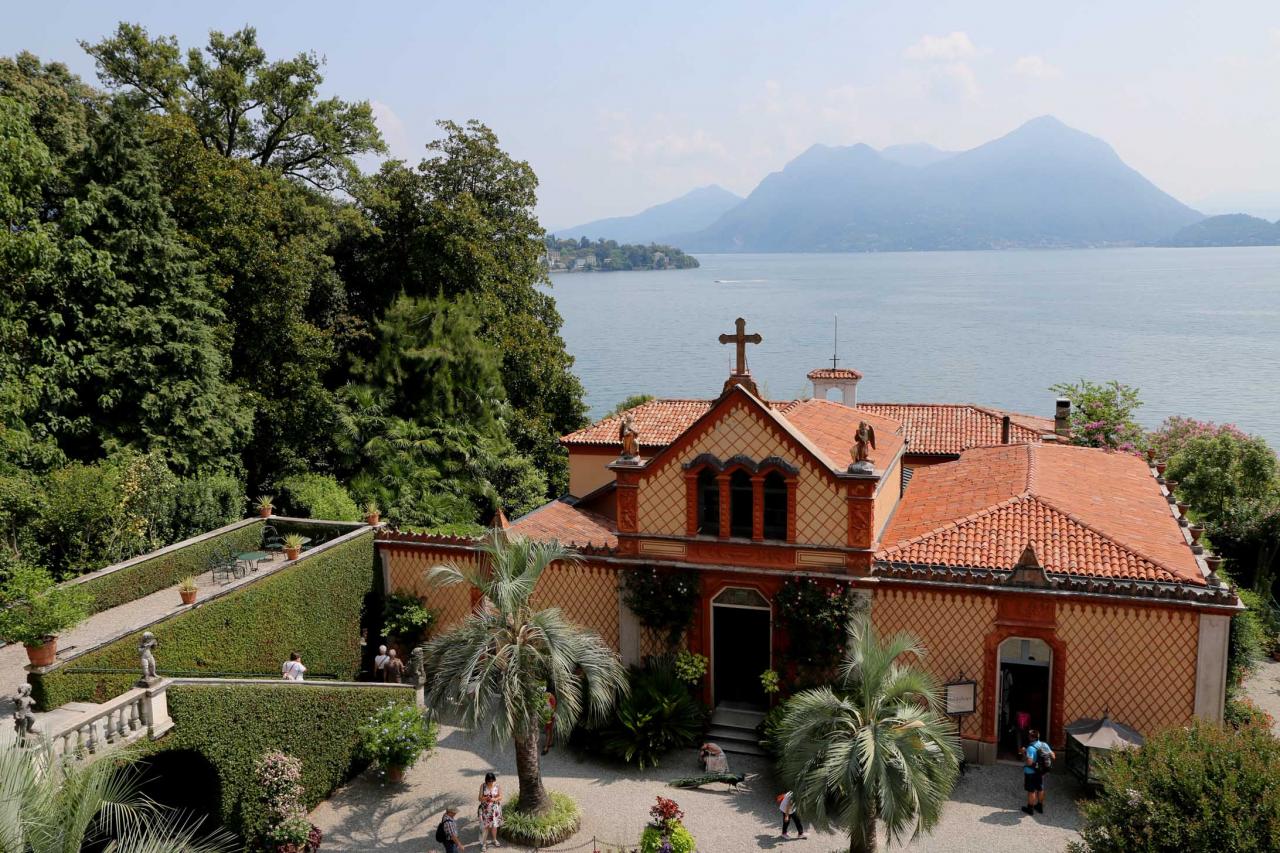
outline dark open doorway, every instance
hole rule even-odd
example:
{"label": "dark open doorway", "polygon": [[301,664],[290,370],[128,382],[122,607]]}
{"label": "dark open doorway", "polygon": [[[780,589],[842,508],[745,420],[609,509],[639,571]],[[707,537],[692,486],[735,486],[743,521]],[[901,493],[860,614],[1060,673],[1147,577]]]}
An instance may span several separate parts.
{"label": "dark open doorway", "polygon": [[1029,730],[1039,730],[1042,739],[1048,740],[1051,674],[1052,662],[1050,649],[1043,641],[1018,638],[1004,640],[1000,647],[999,676],[998,757],[1016,760],[1020,758],[1020,751],[1029,741]]}
{"label": "dark open doorway", "polygon": [[770,667],[770,610],[716,605],[713,609],[713,689],[716,704],[755,708],[766,707],[766,697],[760,679],[761,674]]}
{"label": "dark open doorway", "polygon": [[201,835],[210,834],[222,828],[221,815],[221,783],[216,769],[202,754],[190,750],[160,751],[138,761],[132,766],[139,773],[140,791],[152,800],[163,806],[180,811],[188,821],[201,820]]}

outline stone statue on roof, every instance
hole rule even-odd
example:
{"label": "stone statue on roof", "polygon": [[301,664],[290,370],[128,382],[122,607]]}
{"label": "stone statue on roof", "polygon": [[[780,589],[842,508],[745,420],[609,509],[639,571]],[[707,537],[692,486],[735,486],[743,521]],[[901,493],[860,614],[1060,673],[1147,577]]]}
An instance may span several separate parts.
{"label": "stone statue on roof", "polygon": [[861,421],[855,434],[854,443],[851,449],[852,464],[848,467],[850,472],[870,472],[875,469],[870,459],[870,450],[876,447],[874,428],[865,421]]}
{"label": "stone statue on roof", "polygon": [[638,431],[635,427],[631,413],[627,413],[622,416],[619,426],[619,439],[622,445],[621,458],[629,460],[639,459],[639,436]]}

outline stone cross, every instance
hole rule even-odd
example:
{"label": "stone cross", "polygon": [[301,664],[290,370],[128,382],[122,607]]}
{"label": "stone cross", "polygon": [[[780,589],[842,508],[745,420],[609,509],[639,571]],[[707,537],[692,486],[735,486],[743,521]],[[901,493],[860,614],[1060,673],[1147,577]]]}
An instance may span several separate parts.
{"label": "stone cross", "polygon": [[723,344],[736,344],[736,365],[734,373],[740,375],[748,374],[746,359],[746,343],[758,344],[762,342],[762,337],[759,333],[746,334],[745,330],[746,322],[744,318],[738,317],[735,322],[736,332],[732,334],[721,334],[718,341]]}

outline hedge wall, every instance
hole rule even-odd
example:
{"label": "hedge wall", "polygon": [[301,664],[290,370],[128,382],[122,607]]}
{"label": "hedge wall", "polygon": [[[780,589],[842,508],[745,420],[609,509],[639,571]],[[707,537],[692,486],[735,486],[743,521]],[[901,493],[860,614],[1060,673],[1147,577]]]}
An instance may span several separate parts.
{"label": "hedge wall", "polygon": [[414,703],[414,693],[411,689],[322,687],[283,684],[229,685],[212,683],[208,685],[175,685],[168,690],[168,708],[175,725],[172,734],[157,743],[159,750],[190,750],[200,753],[216,768],[221,784],[221,816],[228,829],[241,833],[252,832],[259,818],[258,792],[253,766],[263,753],[276,748],[302,760],[307,807],[311,809],[365,765],[357,757],[357,726],[388,702]]}
{"label": "hedge wall", "polygon": [[198,575],[209,570],[213,558],[225,552],[239,553],[259,549],[262,538],[262,522],[259,521],[195,544],[142,561],[123,569],[80,583],[79,587],[92,595],[91,613],[97,613],[138,599],[179,583],[188,575]]}
{"label": "hedge wall", "polygon": [[[352,680],[361,669],[360,627],[365,597],[375,588],[374,533],[370,530],[322,552],[306,556],[279,572],[150,626],[159,643],[156,653],[158,674],[222,674],[251,676],[277,673],[291,651],[298,651],[310,672]],[[100,702],[131,689],[138,676],[138,631],[69,661],[41,675],[30,676],[40,709],[56,708],[69,701]]]}

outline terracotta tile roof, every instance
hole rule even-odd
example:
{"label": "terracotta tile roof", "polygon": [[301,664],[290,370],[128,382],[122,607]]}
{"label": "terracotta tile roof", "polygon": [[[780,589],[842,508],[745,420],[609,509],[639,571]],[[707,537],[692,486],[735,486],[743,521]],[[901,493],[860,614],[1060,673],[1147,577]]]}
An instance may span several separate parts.
{"label": "terracotta tile roof", "polygon": [[870,451],[871,460],[877,471],[882,473],[898,454],[903,442],[901,426],[898,422],[876,414],[864,412],[833,401],[812,398],[774,405],[774,410],[780,419],[806,438],[820,453],[831,468],[839,473],[845,471],[850,463],[853,438],[861,421],[867,421],[876,433],[876,447]]}
{"label": "terracotta tile roof", "polygon": [[1047,444],[979,448],[965,452],[959,460],[918,470],[884,536],[879,561],[1003,570],[1011,570],[1029,542],[1047,571],[1089,577],[1204,584],[1203,574],[1148,467],[1137,457],[1087,448]]}
{"label": "terracotta tile roof", "polygon": [[[710,409],[714,401],[710,400],[675,399],[661,399],[647,402],[629,410],[642,447],[664,447],[672,442],[699,418]],[[566,446],[620,446],[618,431],[622,415],[616,415],[602,420],[585,428],[564,436],[559,441]]]}
{"label": "terracotta tile roof", "polygon": [[832,379],[851,379],[860,380],[863,376],[862,372],[849,368],[821,368],[810,371],[806,377],[811,380]]}
{"label": "terracotta tile roof", "polygon": [[908,453],[931,454],[959,454],[970,448],[1001,444],[1002,438],[1002,418],[1007,413],[1011,419],[1010,444],[1038,442],[1042,434],[1054,432],[1052,419],[1045,419],[967,404],[859,403],[857,409],[887,417],[902,423],[904,432],[909,440]]}
{"label": "terracotta tile roof", "polygon": [[557,500],[548,503],[514,521],[508,531],[537,540],[556,540],[566,545],[605,547],[617,547],[617,528],[613,520],[602,515],[578,509],[563,500]]}

